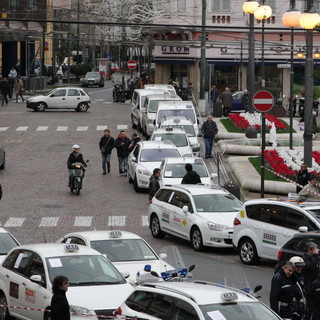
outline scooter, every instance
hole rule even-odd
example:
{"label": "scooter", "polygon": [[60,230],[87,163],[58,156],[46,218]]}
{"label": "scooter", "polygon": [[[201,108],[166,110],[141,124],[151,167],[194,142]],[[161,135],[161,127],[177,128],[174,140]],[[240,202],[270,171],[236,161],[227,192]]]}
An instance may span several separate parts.
{"label": "scooter", "polygon": [[125,102],[125,91],[122,85],[120,84],[116,84],[114,85],[113,94],[113,101],[116,102]]}
{"label": "scooter", "polygon": [[[68,187],[70,187],[70,191],[71,193],[75,192],[77,196],[78,195],[79,195],[82,188],[82,181],[84,177],[85,168],[84,164],[83,164],[79,162],[72,163],[73,169],[71,169],[71,177],[70,181],[71,185]],[[89,160],[86,161],[86,162],[87,163]]]}
{"label": "scooter", "polygon": [[[299,100],[299,111],[298,111],[301,118],[304,114],[304,110],[305,98],[303,97],[302,96]],[[319,104],[319,100],[313,100],[312,109],[315,114],[315,116],[318,116],[319,110],[318,111]]]}

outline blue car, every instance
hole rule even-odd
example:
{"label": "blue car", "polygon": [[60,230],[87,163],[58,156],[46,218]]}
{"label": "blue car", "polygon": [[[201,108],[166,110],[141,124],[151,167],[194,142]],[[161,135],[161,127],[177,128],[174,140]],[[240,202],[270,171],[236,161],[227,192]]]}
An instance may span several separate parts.
{"label": "blue car", "polygon": [[233,98],[231,110],[232,113],[236,113],[243,112],[245,111],[243,106],[242,103],[241,99],[244,93],[244,91],[237,91],[232,94]]}

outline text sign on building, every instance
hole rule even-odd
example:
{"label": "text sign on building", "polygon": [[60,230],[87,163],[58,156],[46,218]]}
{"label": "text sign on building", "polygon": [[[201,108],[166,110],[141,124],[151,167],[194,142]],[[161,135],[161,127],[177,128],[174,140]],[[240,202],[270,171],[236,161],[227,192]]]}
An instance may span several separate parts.
{"label": "text sign on building", "polygon": [[255,93],[252,99],[252,103],[255,109],[260,112],[268,112],[273,107],[274,103],[274,98],[272,94],[270,92],[266,91],[257,91],[259,92]]}
{"label": "text sign on building", "polygon": [[178,54],[189,55],[190,53],[190,48],[186,46],[161,46],[162,55],[163,54]]}

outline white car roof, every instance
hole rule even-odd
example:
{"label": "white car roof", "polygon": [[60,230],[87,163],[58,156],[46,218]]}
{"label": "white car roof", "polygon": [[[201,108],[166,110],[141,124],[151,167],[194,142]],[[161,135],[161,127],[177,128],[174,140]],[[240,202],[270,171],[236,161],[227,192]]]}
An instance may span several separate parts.
{"label": "white car roof", "polygon": [[[238,298],[235,302],[255,302],[257,301],[254,297],[249,295],[244,292],[234,288],[228,287],[224,287],[218,284],[198,282],[194,281],[195,282],[164,282],[160,283],[148,284],[140,287],[147,291],[149,286],[151,292],[157,289],[166,291],[170,294],[177,296],[181,295],[189,298],[193,300],[196,304],[201,305],[226,303],[226,300],[222,299],[222,294],[236,293]],[[137,290],[141,289],[138,286],[136,289]],[[232,303],[232,300],[227,302]]]}
{"label": "white car roof", "polygon": [[177,149],[175,145],[170,141],[141,141],[137,143],[141,145],[141,149],[153,149],[157,148],[164,149]]}
{"label": "white car roof", "polygon": [[186,135],[185,130],[182,128],[156,128],[153,133],[153,135],[159,133],[171,133],[182,134]]}
{"label": "white car roof", "polygon": [[259,199],[249,200],[244,203],[244,206],[251,205],[260,204],[264,203],[267,204],[284,205],[290,207],[298,207],[302,209],[308,210],[309,209],[320,209],[320,201],[308,201],[302,202],[285,199],[275,199],[269,198],[271,199],[265,198],[267,199]]}
{"label": "white car roof", "polygon": [[175,116],[167,116],[167,117],[161,120],[161,122],[160,126],[165,125],[175,125],[173,126],[182,125],[193,125],[193,124],[187,117]]}
{"label": "white car roof", "polygon": [[89,247],[78,245],[79,250],[77,251],[69,252],[65,249],[66,245],[67,244],[61,243],[42,243],[38,244],[34,244],[24,245],[17,247],[11,250],[23,249],[27,250],[31,250],[37,253],[42,257],[46,258],[53,257],[68,255],[102,255],[99,252]]}
{"label": "white car roof", "polygon": [[164,186],[161,188],[169,188],[173,190],[179,190],[185,191],[191,194],[192,195],[211,194],[229,194],[229,192],[222,188],[218,185],[204,185],[198,184],[196,185],[178,184],[170,187],[168,186]]}
{"label": "white car roof", "polygon": [[182,101],[182,100],[179,96],[171,94],[167,92],[162,93],[164,94],[152,94],[147,96],[147,99],[150,100],[160,100],[177,101]]}
{"label": "white car roof", "polygon": [[148,90],[153,89],[166,89],[175,90],[173,86],[174,85],[166,84],[148,84],[144,85],[144,88]]}
{"label": "white car roof", "polygon": [[171,158],[165,158],[164,160],[164,164],[168,164],[185,163],[189,163],[193,164],[198,162],[204,164],[204,162],[202,158],[200,157],[173,157]]}
{"label": "white car roof", "polygon": [[185,109],[187,108],[194,109],[194,106],[192,102],[190,101],[160,101],[158,106],[158,110],[161,109]]}
{"label": "white car roof", "polygon": [[170,94],[167,90],[161,89],[135,89],[134,92],[136,92],[143,96],[154,94],[161,94],[165,93]]}

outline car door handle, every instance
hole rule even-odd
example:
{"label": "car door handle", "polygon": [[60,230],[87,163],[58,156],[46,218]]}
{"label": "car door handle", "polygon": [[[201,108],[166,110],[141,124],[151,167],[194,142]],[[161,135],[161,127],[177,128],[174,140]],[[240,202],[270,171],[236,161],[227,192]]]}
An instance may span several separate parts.
{"label": "car door handle", "polygon": [[62,100],[65,100],[65,98],[62,98]]}
{"label": "car door handle", "polygon": [[9,276],[10,275],[6,274],[6,278],[9,278]]}
{"label": "car door handle", "polygon": [[25,286],[26,286],[26,283],[22,282],[22,285]]}
{"label": "car door handle", "polygon": [[80,98],[77,98],[77,100],[80,100]]}

